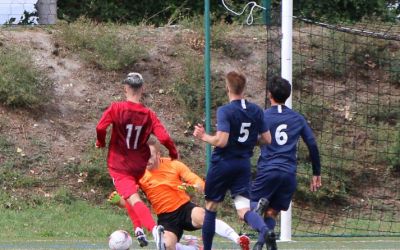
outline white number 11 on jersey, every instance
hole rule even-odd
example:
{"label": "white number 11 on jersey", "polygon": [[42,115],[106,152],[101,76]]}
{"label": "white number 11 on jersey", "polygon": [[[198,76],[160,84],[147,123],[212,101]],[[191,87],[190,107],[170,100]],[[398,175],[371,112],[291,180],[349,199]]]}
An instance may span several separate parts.
{"label": "white number 11 on jersey", "polygon": [[[126,128],[128,131],[126,139],[127,148],[130,149],[130,140],[132,135],[133,125],[134,124],[128,124],[127,123]],[[133,149],[137,149],[137,146],[140,133],[143,126],[135,126],[135,131],[137,131],[135,137],[134,145]]]}

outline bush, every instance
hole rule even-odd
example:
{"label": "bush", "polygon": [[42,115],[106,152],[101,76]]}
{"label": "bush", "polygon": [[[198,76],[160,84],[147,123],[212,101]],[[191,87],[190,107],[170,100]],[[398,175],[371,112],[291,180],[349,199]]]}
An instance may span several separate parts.
{"label": "bush", "polygon": [[[188,55],[184,61],[181,78],[173,85],[173,91],[179,102],[184,106],[186,119],[191,125],[203,122],[205,111],[205,90],[204,85],[203,62],[200,60],[195,60],[192,56]],[[212,74],[211,99],[211,108],[214,110],[225,102],[226,99],[225,86],[223,82],[223,76],[216,73]]]}
{"label": "bush", "polygon": [[397,59],[395,59],[391,60],[391,62],[389,74],[389,81],[393,84],[398,88],[400,87],[400,53],[397,53],[396,56]]}
{"label": "bush", "polygon": [[366,68],[368,69],[372,68],[367,64],[373,64],[374,66],[373,68],[377,67],[378,68],[382,68],[388,64],[390,64],[390,59],[389,61],[390,56],[387,48],[386,47],[374,42],[370,42],[370,44],[363,46],[357,46],[357,48],[353,51],[351,60],[352,59],[355,63],[354,67],[360,69]]}
{"label": "bush", "polygon": [[[114,21],[125,23],[134,23],[136,24],[144,22],[152,24],[160,25],[173,22],[180,18],[184,17],[197,15],[203,13],[204,5],[204,1],[186,0],[172,0],[160,1],[156,0],[138,1],[121,1],[99,0],[66,0],[58,2],[58,17],[64,19],[71,21],[75,20],[82,16],[86,16],[95,20],[103,22]],[[226,13],[219,0],[211,0],[211,11],[221,16]],[[237,7],[243,6],[243,2],[237,5]]]}
{"label": "bush", "polygon": [[[145,22],[158,25],[172,22],[182,17],[199,15],[203,13],[204,5],[204,1],[186,0],[175,0],[157,1],[158,0],[136,1],[84,0],[64,0],[58,2],[58,16],[60,18],[72,21],[82,16],[86,16],[94,19],[98,21],[112,21],[138,23],[145,21]],[[397,3],[395,0],[338,0],[325,1],[304,0],[300,1],[294,1],[295,6],[295,15],[298,16],[302,15],[311,18],[316,18],[323,17],[332,20],[359,20],[364,17],[378,16],[386,20],[393,20],[396,15],[400,12],[400,7],[388,9],[388,5]],[[219,19],[229,16],[228,12],[222,5],[220,0],[210,0],[211,12]],[[230,8],[237,11],[241,10],[248,1],[226,1]],[[280,6],[281,1],[273,0],[272,3],[274,7]],[[234,18],[236,19],[244,18],[243,16]],[[254,11],[256,15],[261,12]],[[258,3],[263,4],[260,0]]]}
{"label": "bush", "polygon": [[107,150],[104,150],[90,147],[94,144],[89,145],[86,154],[79,168],[80,172],[84,172],[87,174],[86,181],[88,185],[103,188],[109,190],[114,186],[108,172],[106,161]]}
{"label": "bush", "polygon": [[92,63],[103,69],[110,70],[120,70],[125,68],[142,59],[146,58],[148,54],[144,46],[139,41],[139,36],[135,35],[139,31],[135,30],[125,33],[119,32],[120,26],[113,24],[98,24],[87,19],[82,18],[75,22],[70,24],[65,24],[61,26],[61,32],[59,36],[61,44],[74,51],[80,52],[81,56],[90,63]]}
{"label": "bush", "polygon": [[186,118],[191,124],[195,124],[202,121],[201,120],[197,120],[204,115],[204,90],[203,86],[204,78],[203,80],[202,62],[197,60],[186,60],[185,66],[186,66],[183,70],[181,79],[173,85],[173,89],[174,93],[177,97],[178,101],[182,104],[185,110],[185,114]]}
{"label": "bush", "polygon": [[48,95],[51,85],[48,79],[46,79],[45,75],[42,71],[35,67],[31,55],[27,53],[27,49],[22,47],[7,46],[2,46],[0,49],[0,102],[5,105],[12,107],[35,108],[45,103],[48,99]]}
{"label": "bush", "polygon": [[384,20],[394,20],[397,12],[398,15],[400,9],[388,9],[388,4],[393,3],[393,0],[337,0],[325,1],[304,0],[298,1],[295,7],[295,15],[301,15],[310,18],[324,18],[331,21],[338,21],[343,20],[358,21],[364,18],[379,17]]}

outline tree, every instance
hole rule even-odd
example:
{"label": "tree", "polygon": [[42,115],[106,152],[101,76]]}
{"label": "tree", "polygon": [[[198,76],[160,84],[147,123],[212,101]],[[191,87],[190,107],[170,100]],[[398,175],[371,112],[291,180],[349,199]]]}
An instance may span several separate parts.
{"label": "tree", "polygon": [[38,2],[34,5],[37,10],[38,15],[39,19],[39,24],[55,24],[57,19],[57,0],[38,0]]}
{"label": "tree", "polygon": [[326,1],[304,0],[297,0],[295,2],[297,9],[297,15],[303,16],[308,18],[317,19],[323,18],[332,21],[358,21],[364,18],[379,18],[386,21],[393,20],[395,17],[398,10],[389,8],[389,5],[397,3],[397,0],[332,0]]}
{"label": "tree", "polygon": [[[85,16],[92,19],[101,22],[114,21],[125,23],[139,23],[143,21],[154,24],[161,25],[166,23],[177,17],[203,15],[204,1],[194,0],[117,0],[61,0],[59,4],[58,17],[69,21],[73,21],[81,16]],[[330,21],[358,21],[366,17],[376,17],[387,20],[396,16],[400,10],[398,6],[398,0],[293,0],[295,7],[296,15],[316,19],[324,18]],[[221,4],[221,0],[211,0],[211,9],[215,18],[220,18],[228,14]],[[229,5],[235,9],[240,10],[249,0],[236,0],[229,1]],[[279,5],[283,0],[272,0],[274,6]],[[396,6],[390,10],[390,5]],[[260,3],[263,1],[259,0],[256,2]]]}

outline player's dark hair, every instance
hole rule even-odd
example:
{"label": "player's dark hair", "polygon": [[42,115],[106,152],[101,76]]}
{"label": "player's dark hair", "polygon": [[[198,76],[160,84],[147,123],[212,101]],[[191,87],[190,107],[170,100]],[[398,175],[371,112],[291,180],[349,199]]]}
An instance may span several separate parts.
{"label": "player's dark hair", "polygon": [[289,82],[285,79],[279,76],[275,76],[268,82],[267,86],[272,98],[277,102],[280,103],[285,103],[285,102],[289,97],[291,93],[291,86]]}
{"label": "player's dark hair", "polygon": [[235,71],[231,71],[226,75],[226,79],[230,89],[234,94],[239,95],[243,93],[246,83],[246,79],[244,75],[236,72]]}
{"label": "player's dark hair", "polygon": [[122,81],[122,83],[127,85],[133,89],[135,91],[137,90],[143,86],[143,79],[142,75],[138,73],[132,72],[133,73],[129,73],[126,78]]}

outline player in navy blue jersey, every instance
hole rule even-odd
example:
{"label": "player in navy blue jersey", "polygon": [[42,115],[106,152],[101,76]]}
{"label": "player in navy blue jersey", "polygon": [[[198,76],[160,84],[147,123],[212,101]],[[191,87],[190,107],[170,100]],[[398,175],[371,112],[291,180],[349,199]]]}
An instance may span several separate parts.
{"label": "player in navy blue jersey", "polygon": [[[299,137],[301,136],[308,148],[312,163],[313,175],[310,186],[311,191],[316,191],[321,185],[320,168],[320,160],[318,148],[312,131],[303,116],[284,105],[291,92],[291,87],[288,81],[280,77],[274,77],[268,84],[268,96],[272,106],[264,112],[264,119],[272,136],[272,140],[271,144],[261,146],[261,155],[258,160],[256,177],[252,184],[251,197],[253,207],[261,200],[262,206],[258,206],[258,210],[265,216],[265,222],[270,229],[275,228],[275,218],[281,210],[286,211],[289,207],[293,195],[297,185],[296,179],[297,163],[296,154]],[[276,249],[276,243],[271,244],[275,246],[271,249]]]}
{"label": "player in navy blue jersey", "polygon": [[271,136],[265,123],[262,109],[258,106],[244,99],[244,90],[246,83],[246,79],[243,75],[233,71],[227,74],[226,79],[226,88],[230,103],[222,106],[217,109],[217,131],[215,135],[207,135],[202,125],[195,126],[194,136],[215,146],[212,156],[211,162],[211,166],[207,173],[205,187],[206,211],[202,232],[204,246],[204,250],[210,250],[215,232],[215,219],[218,204],[223,201],[226,193],[229,189],[237,211],[240,218],[245,220],[249,225],[260,233],[258,241],[262,245],[268,236],[269,230],[262,217],[255,212],[250,210],[249,189],[250,189],[251,167],[250,160],[259,135],[261,135],[261,141],[270,143]]}

